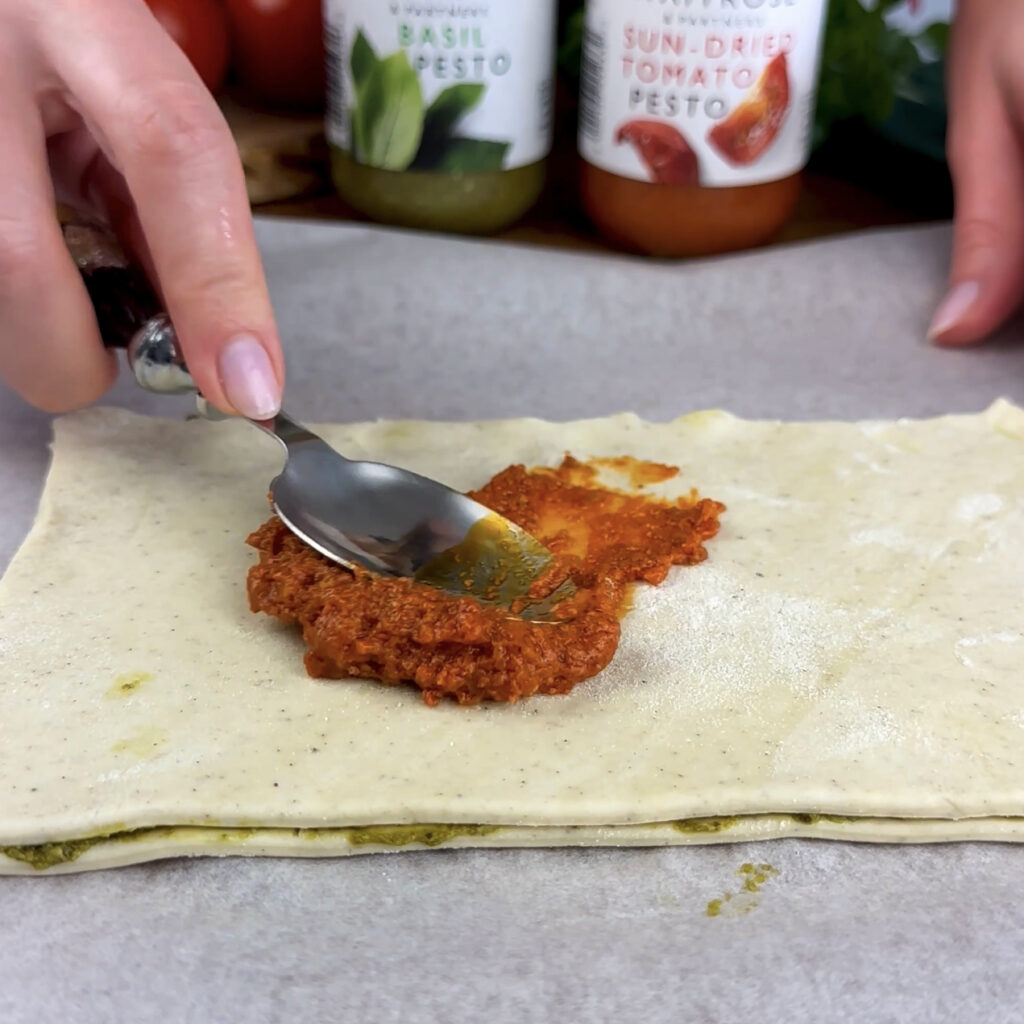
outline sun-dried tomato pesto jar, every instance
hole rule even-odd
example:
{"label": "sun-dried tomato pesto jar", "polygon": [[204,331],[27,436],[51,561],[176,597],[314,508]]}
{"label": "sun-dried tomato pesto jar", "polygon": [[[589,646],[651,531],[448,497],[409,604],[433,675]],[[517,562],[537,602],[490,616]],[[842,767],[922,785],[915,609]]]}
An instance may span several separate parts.
{"label": "sun-dried tomato pesto jar", "polygon": [[325,33],[328,67],[327,138],[331,148],[333,178],[338,192],[353,208],[378,221],[423,229],[483,234],[500,230],[518,219],[535,203],[543,188],[553,125],[556,0],[490,0],[486,4],[441,0],[325,0]]}
{"label": "sun-dried tomato pesto jar", "polygon": [[584,206],[596,226],[611,240],[629,249],[665,257],[703,255],[750,247],[768,241],[792,215],[800,191],[800,173],[808,157],[827,0],[588,0],[585,13],[579,142],[582,164],[581,190]]}

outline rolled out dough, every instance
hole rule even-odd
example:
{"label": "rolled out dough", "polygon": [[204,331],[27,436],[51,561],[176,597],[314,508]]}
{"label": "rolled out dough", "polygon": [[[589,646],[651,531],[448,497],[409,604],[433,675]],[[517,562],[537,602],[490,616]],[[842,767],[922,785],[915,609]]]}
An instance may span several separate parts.
{"label": "rolled out dough", "polygon": [[627,454],[681,466],[680,478],[650,489],[668,495],[695,488],[728,506],[705,564],[674,571],[664,586],[638,589],[614,663],[567,697],[535,698],[514,706],[426,707],[414,689],[309,679],[295,632],[247,610],[243,584],[254,555],[243,538],[266,517],[265,489],[281,463],[277,445],[242,423],[170,422],[103,408],[58,420],[53,462],[35,526],[0,583],[0,849],[0,873],[69,872],[184,854],[330,855],[422,847],[416,832],[366,833],[360,827],[425,823],[494,827],[440,830],[438,846],[631,845],[744,840],[795,834],[890,842],[1024,838],[1024,411],[1002,400],[982,414],[917,421],[850,423],[748,422],[722,412],[697,412],[668,424],[649,424],[630,415],[566,424],[524,420],[472,424],[380,423],[322,428],[328,439],[347,455],[397,463],[468,489],[511,462],[552,465],[567,450],[580,457]]}

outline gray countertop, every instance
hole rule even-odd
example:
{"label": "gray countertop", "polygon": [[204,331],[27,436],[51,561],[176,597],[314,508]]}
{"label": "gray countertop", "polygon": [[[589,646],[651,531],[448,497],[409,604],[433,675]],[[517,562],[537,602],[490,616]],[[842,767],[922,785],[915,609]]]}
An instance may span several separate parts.
{"label": "gray countertop", "polygon": [[[323,861],[243,860],[173,861],[101,873],[40,879],[0,879],[0,1022],[315,1021],[658,1021],[769,1022],[1017,1020],[1024,919],[1018,881],[1024,851],[1008,845],[874,846],[783,839],[763,844],[644,850],[437,851]],[[922,339],[942,287],[950,239],[945,226],[865,235],[687,265],[668,265],[441,239],[373,229],[263,221],[258,229],[289,360],[288,407],[307,421],[395,418],[470,419],[528,415],[564,420],[630,410],[659,421],[697,408],[722,407],[741,415],[801,419],[917,416],[980,410],[1001,394],[1024,405],[1024,333],[1018,324],[979,350],[940,352]],[[0,565],[6,564],[31,522],[46,466],[49,418],[0,391]],[[748,860],[777,868],[749,913],[707,917],[707,902],[737,888],[737,869]],[[108,401],[159,415],[181,415],[186,403],[149,397],[122,380]]]}

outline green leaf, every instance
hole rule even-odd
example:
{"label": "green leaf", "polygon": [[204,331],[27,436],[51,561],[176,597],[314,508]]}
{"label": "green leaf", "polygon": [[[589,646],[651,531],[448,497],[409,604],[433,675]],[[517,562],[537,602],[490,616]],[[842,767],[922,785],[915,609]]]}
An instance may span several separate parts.
{"label": "green leaf", "polygon": [[354,158],[360,161],[364,159],[366,151],[362,112],[362,101],[369,76],[379,61],[369,42],[360,29],[353,43],[349,60],[354,86],[354,103],[350,110],[351,138],[351,152]]}
{"label": "green leaf", "polygon": [[482,98],[486,87],[481,83],[461,83],[442,90],[427,108],[425,113],[424,134],[432,134],[448,137],[458,120],[476,106]]}
{"label": "green leaf", "polygon": [[510,146],[509,142],[454,137],[450,139],[433,169],[455,174],[471,174],[502,171],[505,157]]}
{"label": "green leaf", "polygon": [[584,32],[584,11],[581,5],[565,20],[562,30],[557,55],[557,66],[569,83],[576,84],[579,79],[582,51],[582,43]]}
{"label": "green leaf", "polygon": [[422,139],[418,152],[412,166],[417,169],[433,169],[443,154],[458,121],[479,103],[487,87],[479,83],[462,83],[443,89],[426,109]]}
{"label": "green leaf", "polygon": [[359,102],[363,159],[368,165],[397,172],[406,169],[416,155],[422,135],[424,116],[422,95],[418,78],[408,61],[404,51],[398,51],[387,58],[376,63],[368,75],[362,97]]}
{"label": "green leaf", "polygon": [[884,0],[869,9],[858,0],[829,0],[816,114],[815,143],[825,141],[832,124],[857,117],[877,127],[891,115],[899,87],[921,65],[921,58],[913,42],[900,31],[886,23],[885,14],[897,5],[898,0]]}
{"label": "green leaf", "polygon": [[379,61],[364,33],[360,29],[357,34],[352,46],[350,57],[350,67],[357,95],[357,99],[364,89],[370,74]]}
{"label": "green leaf", "polygon": [[922,31],[918,36],[923,40],[939,54],[944,55],[948,48],[950,29],[949,23],[939,22],[934,22]]}

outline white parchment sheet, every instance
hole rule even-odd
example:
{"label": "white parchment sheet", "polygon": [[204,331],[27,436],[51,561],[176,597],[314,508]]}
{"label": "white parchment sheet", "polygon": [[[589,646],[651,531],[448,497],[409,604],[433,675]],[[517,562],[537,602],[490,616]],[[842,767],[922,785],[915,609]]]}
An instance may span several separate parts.
{"label": "white parchment sheet", "polygon": [[[332,861],[179,861],[91,875],[0,880],[0,1019],[100,1021],[343,1020],[802,1021],[1015,1020],[1024,920],[1018,893],[1024,850],[992,843],[906,848],[785,840],[744,846],[644,850],[454,851]],[[929,315],[943,288],[949,240],[946,227],[878,233],[688,265],[670,265],[431,238],[381,230],[262,221],[259,233],[289,359],[288,408],[308,421],[532,416],[567,420],[624,411],[663,421],[696,408],[721,407],[747,417],[882,418],[979,411],[1000,395],[1024,403],[1024,339],[1018,326],[977,352],[938,352],[922,341]],[[5,564],[32,521],[48,456],[49,419],[5,392],[0,397],[0,558]],[[124,380],[111,398],[117,405],[178,417],[188,403],[144,396]],[[772,868],[750,893],[748,863]]]}

